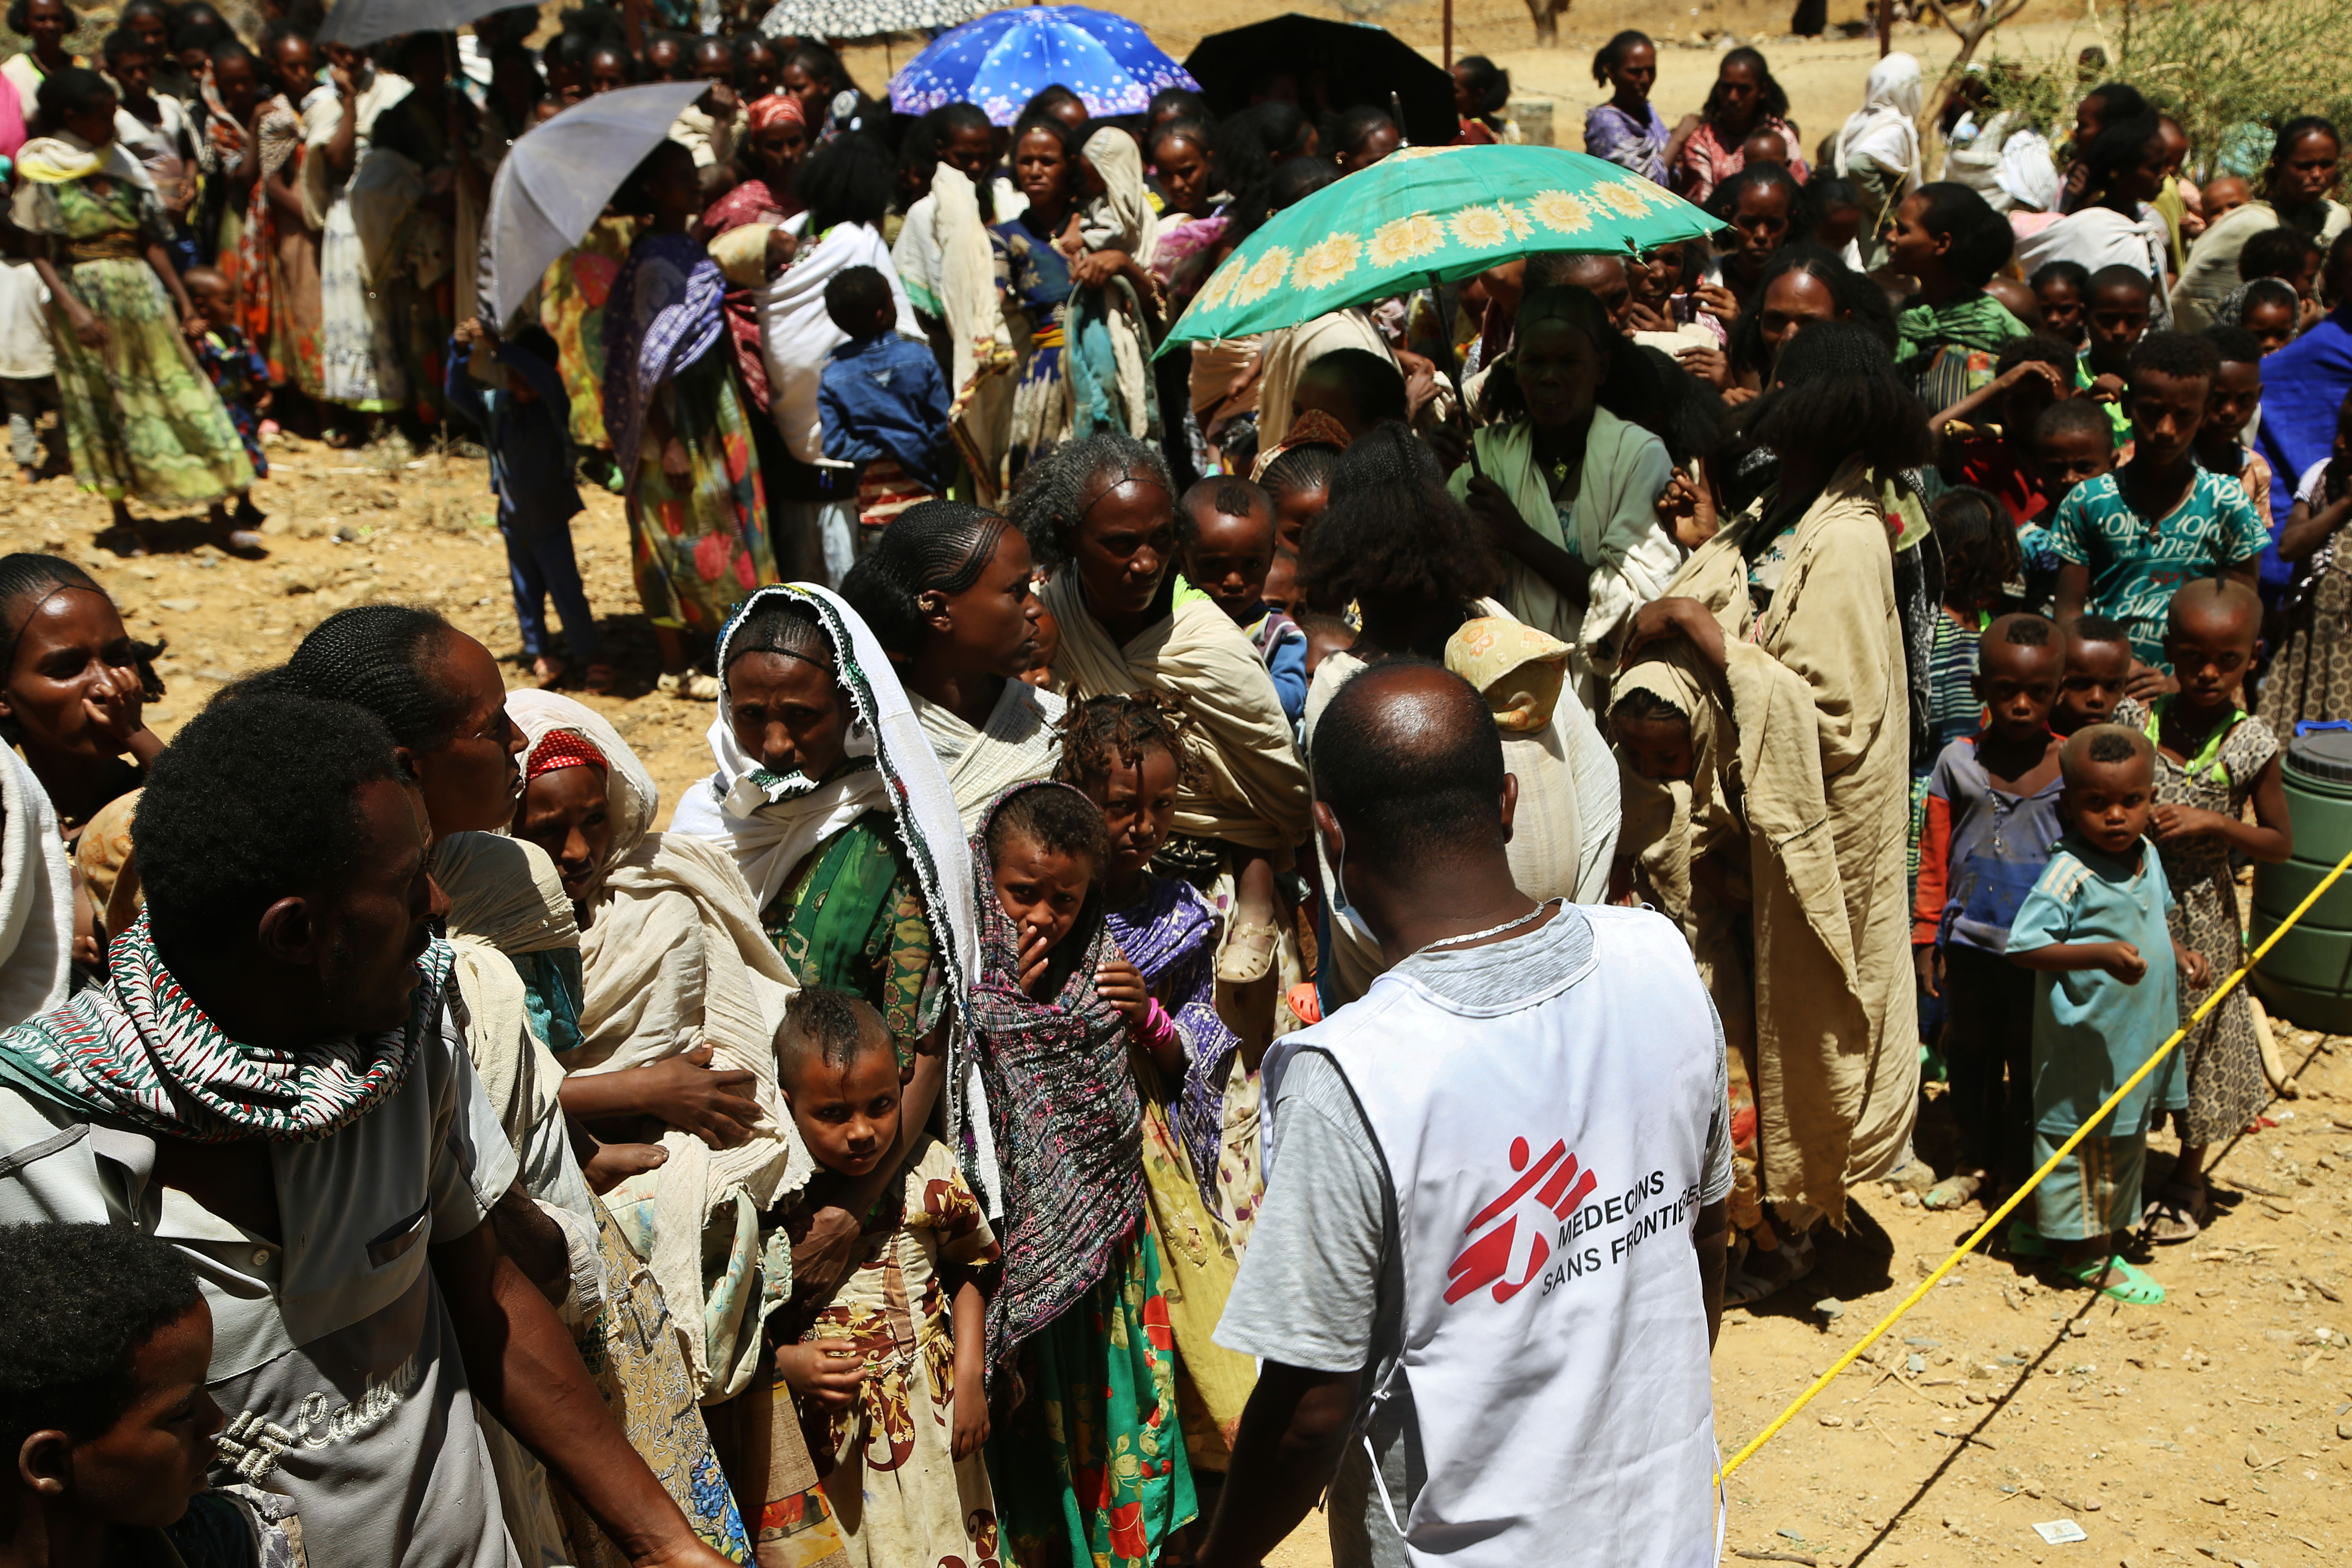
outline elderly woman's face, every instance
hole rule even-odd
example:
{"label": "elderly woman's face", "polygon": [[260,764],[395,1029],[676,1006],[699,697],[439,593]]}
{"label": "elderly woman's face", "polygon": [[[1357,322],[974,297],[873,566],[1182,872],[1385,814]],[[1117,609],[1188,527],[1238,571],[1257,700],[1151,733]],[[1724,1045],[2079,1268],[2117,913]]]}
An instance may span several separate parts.
{"label": "elderly woman's face", "polygon": [[1069,549],[1089,606],[1099,619],[1138,616],[1150,607],[1172,563],[1177,542],[1172,500],[1166,489],[1148,476],[1136,473],[1099,491],[1087,490],[1097,497],[1070,529]]}
{"label": "elderly woman's face", "polygon": [[566,897],[575,904],[583,929],[590,925],[594,907],[602,901],[615,826],[608,801],[608,777],[604,771],[585,764],[555,769],[530,780],[518,804],[510,829],[514,837],[538,845],[555,861]]}
{"label": "elderly woman's face", "polygon": [[824,779],[843,762],[850,720],[845,699],[831,669],[799,657],[760,650],[737,658],[725,671],[733,734],[740,747],[767,772],[782,776],[797,773],[813,781]]}

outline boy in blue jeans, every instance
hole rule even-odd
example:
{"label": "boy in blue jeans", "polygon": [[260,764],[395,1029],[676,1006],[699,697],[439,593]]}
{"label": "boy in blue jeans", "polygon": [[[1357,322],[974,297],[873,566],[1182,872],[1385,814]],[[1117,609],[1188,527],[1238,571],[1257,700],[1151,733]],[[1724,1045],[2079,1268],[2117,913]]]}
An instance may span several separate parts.
{"label": "boy in blue jeans", "polygon": [[[2144,733],[2104,723],[2079,731],[2062,750],[2063,837],[2011,923],[2007,952],[2012,963],[2037,973],[2032,1033],[2034,1157],[2038,1169],[2178,1027],[2179,973],[2202,986],[2209,973],[2201,954],[2177,947],[2167,926],[2171,897],[2161,862],[2144,837],[2154,808],[2155,752]],[[2176,1051],[2117,1105],[2110,1121],[2083,1141],[2035,1191],[2035,1219],[2011,1226],[2011,1249],[2029,1257],[2049,1257],[2073,1279],[2122,1302],[2154,1305],[2166,1300],[2161,1286],[2118,1254],[2124,1235],[2138,1226],[2150,1110],[2186,1109],[2186,1079]]]}
{"label": "boy in blue jeans", "polygon": [[1988,1187],[2005,1191],[2027,1175],[2029,1055],[2036,987],[2031,976],[2004,961],[2012,917],[2044,868],[2060,836],[2060,740],[2049,724],[2065,667],[2064,634],[2040,615],[2018,614],[1997,618],[1979,637],[1972,693],[1985,713],[1982,730],[1948,743],[1928,776],[1915,903],[1914,954],[1926,994],[1949,999],[1944,1049],[1961,1155],[1954,1173],[1930,1189],[1922,1201],[1930,1209],[1959,1208]]}
{"label": "boy in blue jeans", "polygon": [[829,280],[824,296],[829,318],[851,340],[834,349],[821,374],[818,401],[824,455],[827,459],[861,465],[856,503],[862,530],[880,529],[909,506],[945,496],[956,465],[949,433],[950,394],[931,349],[896,331],[897,304],[888,282],[874,267],[852,267]]}
{"label": "boy in blue jeans", "polygon": [[[569,648],[583,668],[586,690],[605,693],[614,685],[614,670],[600,658],[593,620],[576,563],[570,520],[584,509],[573,479],[568,399],[555,370],[556,346],[544,330],[530,325],[504,343],[478,319],[461,323],[452,343],[445,381],[447,404],[483,432],[498,507],[497,521],[506,544],[518,627],[539,688],[551,689],[566,682],[571,669],[550,646],[544,607],[552,596]],[[478,344],[488,363],[479,382],[471,366]]]}

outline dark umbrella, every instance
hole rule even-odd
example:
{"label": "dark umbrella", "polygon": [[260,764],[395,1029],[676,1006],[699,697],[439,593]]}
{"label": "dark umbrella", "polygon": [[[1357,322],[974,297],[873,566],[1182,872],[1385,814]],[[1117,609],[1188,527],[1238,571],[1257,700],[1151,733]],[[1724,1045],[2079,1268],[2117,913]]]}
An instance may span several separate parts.
{"label": "dark umbrella", "polygon": [[1295,78],[1298,106],[1313,117],[1366,103],[1395,114],[1391,98],[1402,104],[1404,135],[1418,145],[1446,145],[1459,134],[1452,74],[1382,28],[1292,13],[1203,38],[1184,62],[1214,112],[1222,117],[1247,107],[1276,73]]}

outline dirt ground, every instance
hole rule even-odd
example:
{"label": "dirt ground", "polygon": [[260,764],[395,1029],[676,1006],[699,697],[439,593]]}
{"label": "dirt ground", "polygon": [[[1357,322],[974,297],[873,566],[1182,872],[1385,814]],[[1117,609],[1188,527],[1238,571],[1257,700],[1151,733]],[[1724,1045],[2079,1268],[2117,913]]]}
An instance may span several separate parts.
{"label": "dirt ground", "polygon": [[[2148,1310],[2107,1303],[2004,1258],[1972,1258],[1729,1481],[1727,1560],[1920,1567],[2030,1559],[2064,1563],[2297,1565],[2352,1562],[2344,1494],[2352,1477],[2352,1049],[2283,1028],[2281,1045],[2304,1089],[2218,1161],[2219,1215],[2208,1235],[2152,1260],[2171,1300]],[[127,560],[94,546],[106,508],[66,480],[0,488],[0,550],[47,550],[84,563],[113,594],[135,633],[165,638],[168,695],[149,715],[166,736],[226,680],[277,662],[320,618],[345,605],[385,599],[434,605],[507,658],[520,648],[482,462],[394,447],[352,454],[288,440],[255,498],[268,514],[267,561],[233,561],[205,544],[200,517],[152,521],[149,555]],[[1814,1277],[1755,1310],[1728,1313],[1716,1361],[1718,1440],[1731,1455],[1933,1268],[1983,1215],[1934,1215],[1879,1186],[1857,1194],[1853,1235],[1828,1242]],[[583,574],[622,690],[593,702],[638,750],[668,803],[709,767],[709,707],[654,695],[654,645],[634,605],[620,502],[597,490],[575,530]],[[1557,94],[1566,145],[1595,93],[1584,67],[1596,42],[1628,23],[1666,37],[1668,10],[1609,0],[1573,10],[1558,50],[1534,50],[1524,12],[1509,0],[1465,0],[1457,14],[1456,51],[1486,50],[1511,68],[1522,91]],[[1859,102],[1870,41],[1782,42],[1786,7],[1734,2],[1699,7],[1682,30],[1718,27],[1767,47],[1811,142]],[[1664,48],[1658,100],[1671,116],[1696,106],[1714,71],[1712,47]],[[1321,1520],[1312,1518],[1269,1562],[1292,1568],[1328,1562]],[[1415,0],[1380,18],[1434,54],[1437,6]],[[1182,22],[1204,33],[1274,9],[1212,0],[1183,8]],[[2071,48],[2091,34],[2062,19],[2021,30],[2011,48]],[[1194,38],[1124,0],[1180,58]],[[1924,30],[1897,39],[1937,68],[1949,48]],[[2050,1546],[2032,1528],[2066,1519],[2088,1540]],[[886,78],[879,49],[852,55],[869,87]],[[1931,1105],[1921,1142],[1932,1153],[1940,1120]],[[1857,0],[1838,0],[1832,20],[1859,18]]]}
{"label": "dirt ground", "polygon": [[[2343,1496],[2352,1477],[2352,1048],[2281,1028],[2303,1098],[2270,1108],[2276,1122],[2231,1145],[2218,1163],[2219,1217],[2206,1237],[2159,1252],[2149,1266],[2172,1296],[2161,1308],[2123,1308],[2000,1258],[1972,1258],[1730,1480],[1727,1559],[1924,1568],[2030,1557],[2087,1563],[2322,1564],[2352,1561]],[[0,550],[45,549],[82,562],[110,588],[138,635],[167,638],[167,696],[149,717],[167,735],[226,680],[276,662],[319,619],[344,605],[388,599],[435,605],[507,658],[520,653],[482,464],[474,458],[341,453],[287,443],[256,497],[269,515],[268,561],[236,562],[203,544],[199,517],[151,523],[152,553],[128,561],[93,547],[105,509],[62,480],[0,489]],[[1983,1215],[1934,1215],[1876,1186],[1856,1194],[1853,1235],[1826,1243],[1816,1275],[1753,1310],[1727,1313],[1717,1357],[1717,1437],[1729,1456],[1932,1268]],[[602,634],[625,681],[615,698],[593,700],[645,758],[667,802],[709,768],[709,707],[652,694],[656,663],[627,585],[625,530],[616,499],[592,492],[575,537]],[[1279,1568],[1318,1568],[1328,1560],[1321,1521],[1313,1517],[1270,1561]],[[2068,1518],[2089,1536],[2079,1545],[2045,1546],[2032,1527]],[[1920,1143],[1935,1152],[1942,1120],[1930,1105]]]}

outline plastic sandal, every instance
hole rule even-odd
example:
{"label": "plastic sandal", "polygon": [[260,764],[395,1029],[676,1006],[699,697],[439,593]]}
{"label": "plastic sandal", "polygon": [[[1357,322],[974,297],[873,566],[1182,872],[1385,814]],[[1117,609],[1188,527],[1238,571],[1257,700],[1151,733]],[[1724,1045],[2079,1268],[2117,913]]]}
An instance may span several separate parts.
{"label": "plastic sandal", "polygon": [[2207,1205],[2201,1199],[2184,1200],[2174,1188],[2166,1187],[2144,1206],[2142,1232],[2151,1242],[2159,1245],[2175,1245],[2194,1239],[2200,1234],[2210,1215]]}
{"label": "plastic sandal", "polygon": [[[2148,1275],[2119,1255],[2105,1258],[2094,1258],[2076,1264],[2059,1264],[2060,1270],[2082,1284],[2094,1287],[2101,1294],[2127,1304],[2152,1306],[2161,1304],[2167,1300],[2163,1288]],[[2111,1270],[2115,1277],[2100,1282]]]}
{"label": "plastic sandal", "polygon": [[1229,984],[1247,984],[1264,977],[1272,966],[1280,934],[1278,927],[1271,923],[1242,923],[1237,925],[1216,967],[1216,979]]}

